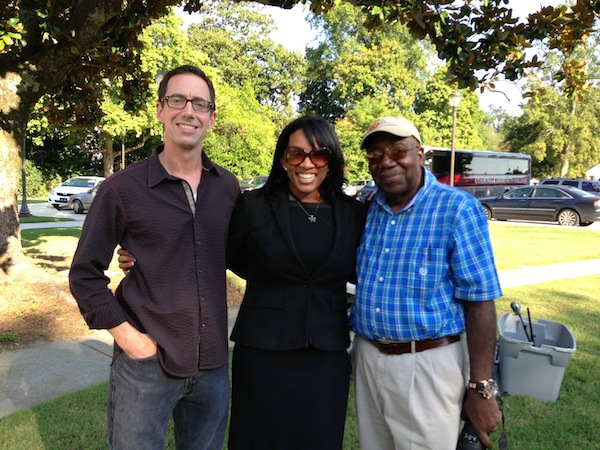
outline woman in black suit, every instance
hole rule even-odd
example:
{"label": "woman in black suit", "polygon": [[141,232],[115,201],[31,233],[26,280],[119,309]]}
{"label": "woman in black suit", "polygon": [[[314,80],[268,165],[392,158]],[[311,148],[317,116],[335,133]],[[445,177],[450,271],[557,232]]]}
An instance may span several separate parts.
{"label": "woman in black suit", "polygon": [[346,283],[355,276],[355,252],[364,226],[365,206],[342,193],[344,160],[335,132],[329,123],[320,118],[302,117],[287,125],[278,139],[270,175],[264,188],[244,193],[235,208],[230,228],[227,257],[230,268],[247,281],[246,292],[230,339],[235,342],[232,371],[232,403],[229,442],[229,449],[258,450],[329,450],[342,448],[350,371],[347,349],[350,343],[347,316]]}

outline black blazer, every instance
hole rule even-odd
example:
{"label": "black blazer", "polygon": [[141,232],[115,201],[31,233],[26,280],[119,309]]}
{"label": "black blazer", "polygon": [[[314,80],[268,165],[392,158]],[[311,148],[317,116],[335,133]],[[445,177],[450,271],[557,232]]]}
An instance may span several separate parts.
{"label": "black blazer", "polygon": [[234,342],[247,346],[269,350],[288,350],[312,347],[323,350],[343,350],[349,346],[349,328],[347,315],[346,282],[355,279],[356,250],[365,224],[366,209],[364,205],[344,195],[337,195],[332,203],[335,231],[333,248],[323,265],[313,274],[308,273],[297,251],[291,230],[287,187],[268,199],[263,190],[249,191],[242,195],[233,213],[227,248],[227,265],[237,274],[247,280],[246,292],[231,337]]}

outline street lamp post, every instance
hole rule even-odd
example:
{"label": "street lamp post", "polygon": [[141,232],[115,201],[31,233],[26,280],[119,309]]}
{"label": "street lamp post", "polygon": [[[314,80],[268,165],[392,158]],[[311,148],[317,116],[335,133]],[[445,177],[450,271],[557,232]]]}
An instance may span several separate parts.
{"label": "street lamp post", "polygon": [[21,207],[19,211],[19,217],[31,217],[32,215],[28,207],[27,201],[26,186],[26,137],[23,138],[22,155],[22,166],[21,170],[22,174],[22,202]]}
{"label": "street lamp post", "polygon": [[125,131],[123,131],[122,136],[121,155],[121,169],[122,171],[125,167],[125,135],[126,135]]}
{"label": "street lamp post", "polygon": [[462,94],[458,91],[453,91],[449,96],[449,102],[452,109],[453,116],[452,129],[451,152],[450,163],[450,167],[449,182],[450,186],[454,186],[455,170],[455,146],[456,124],[457,109],[462,99]]}

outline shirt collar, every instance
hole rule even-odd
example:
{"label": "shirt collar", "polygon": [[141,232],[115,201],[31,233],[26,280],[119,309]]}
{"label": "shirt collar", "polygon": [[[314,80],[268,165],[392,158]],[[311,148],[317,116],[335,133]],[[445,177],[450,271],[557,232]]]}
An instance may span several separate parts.
{"label": "shirt collar", "polygon": [[[164,149],[164,144],[159,144],[149,159],[148,187],[153,187],[157,185],[165,179],[178,179],[168,174],[168,173],[160,162],[158,156]],[[203,171],[216,171],[216,167],[203,150],[201,155],[202,159]]]}

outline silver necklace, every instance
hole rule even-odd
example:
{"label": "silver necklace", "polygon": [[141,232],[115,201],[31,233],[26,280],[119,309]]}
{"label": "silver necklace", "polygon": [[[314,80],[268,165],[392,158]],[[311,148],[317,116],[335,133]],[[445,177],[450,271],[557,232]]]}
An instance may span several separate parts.
{"label": "silver necklace", "polygon": [[307,215],[309,222],[313,223],[317,223],[317,218],[316,214],[320,206],[320,203],[317,203],[317,206],[314,211],[311,215],[305,208],[303,204],[294,194],[290,192],[295,201],[305,214]]}

